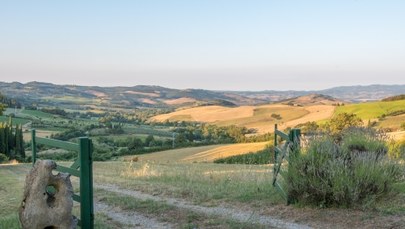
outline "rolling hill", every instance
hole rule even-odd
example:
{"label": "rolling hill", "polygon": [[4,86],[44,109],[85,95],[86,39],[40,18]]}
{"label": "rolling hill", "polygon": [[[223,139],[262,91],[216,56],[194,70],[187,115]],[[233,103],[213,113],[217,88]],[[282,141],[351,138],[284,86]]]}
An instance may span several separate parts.
{"label": "rolling hill", "polygon": [[261,134],[274,131],[274,124],[279,123],[280,130],[289,127],[294,127],[299,124],[310,121],[318,121],[330,118],[334,113],[335,108],[332,104],[340,102],[339,100],[327,96],[319,95],[310,95],[295,98],[291,100],[286,100],[282,103],[287,103],[292,105],[280,104],[273,104],[253,106],[228,107],[220,106],[208,106],[177,110],[177,111],[152,117],[151,121],[157,122],[172,121],[185,121],[210,123],[222,126],[234,125],[250,129],[254,129],[256,133]]}
{"label": "rolling hill", "polygon": [[24,84],[16,82],[10,83],[0,82],[0,92],[9,97],[17,99],[26,105],[35,104],[41,106],[57,106],[67,108],[82,108],[89,106],[124,108],[147,107],[161,108],[191,106],[216,105],[230,106],[254,104],[265,102],[263,100],[245,97],[240,95],[199,89],[190,89],[182,90],[166,88],[158,86],[149,86],[141,85],[130,87],[106,87],[88,86],[66,85],[57,85],[48,83],[36,82],[31,82]]}
{"label": "rolling hill", "polygon": [[9,98],[16,99],[26,106],[30,105],[39,106],[56,106],[69,109],[85,109],[89,107],[97,107],[114,109],[119,108],[133,109],[134,108],[170,108],[207,106],[211,106],[215,105],[228,107],[262,105],[280,101],[284,101],[306,95],[317,94],[321,94],[325,96],[331,96],[341,101],[358,101],[379,100],[387,97],[405,93],[405,85],[379,85],[338,87],[317,91],[277,91],[273,90],[261,91],[215,91],[199,89],[174,89],[157,86],[142,85],[123,87],[124,86],[112,87],[84,86],[74,85],[57,85],[49,83],[37,82],[22,83],[16,82],[8,83],[4,82],[0,82],[0,92]]}

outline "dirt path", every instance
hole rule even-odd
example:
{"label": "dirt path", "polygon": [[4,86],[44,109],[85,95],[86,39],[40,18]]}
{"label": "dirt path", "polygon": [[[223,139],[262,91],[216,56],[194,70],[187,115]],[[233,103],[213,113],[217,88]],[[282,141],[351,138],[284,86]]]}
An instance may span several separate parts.
{"label": "dirt path", "polygon": [[145,229],[159,229],[163,228],[168,229],[175,228],[174,226],[168,223],[162,223],[152,218],[149,218],[132,211],[130,212],[119,210],[99,201],[94,202],[95,212],[99,212],[103,213],[113,220],[121,223],[125,222],[126,228]]}
{"label": "dirt path", "polygon": [[[260,215],[254,212],[248,212],[237,209],[221,207],[206,207],[192,204],[186,201],[180,199],[170,198],[165,198],[151,195],[132,190],[122,189],[114,185],[99,184],[95,184],[94,187],[108,191],[117,193],[133,197],[137,199],[144,200],[163,201],[170,205],[191,211],[208,215],[213,215],[234,220],[241,222],[250,222],[260,224],[264,226],[279,228],[296,229],[307,229],[312,228],[308,226],[278,219],[268,216]],[[127,222],[124,220],[120,222]]]}

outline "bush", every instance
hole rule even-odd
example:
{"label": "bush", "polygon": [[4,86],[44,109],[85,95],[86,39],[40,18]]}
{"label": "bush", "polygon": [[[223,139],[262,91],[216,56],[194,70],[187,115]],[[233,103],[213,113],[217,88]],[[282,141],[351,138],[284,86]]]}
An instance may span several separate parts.
{"label": "bush", "polygon": [[7,162],[9,159],[7,156],[1,153],[0,154],[0,163]]}
{"label": "bush", "polygon": [[310,141],[308,145],[301,154],[296,154],[295,158],[290,158],[290,163],[288,171],[284,173],[287,181],[287,186],[290,197],[302,203],[307,204],[325,207],[332,206],[350,206],[360,204],[374,200],[383,195],[391,190],[392,184],[398,180],[402,174],[401,167],[396,163],[388,159],[385,155],[387,148],[378,137],[375,132],[363,129],[357,129],[345,132],[342,136],[342,141],[337,143],[332,137],[328,136],[319,137]]}

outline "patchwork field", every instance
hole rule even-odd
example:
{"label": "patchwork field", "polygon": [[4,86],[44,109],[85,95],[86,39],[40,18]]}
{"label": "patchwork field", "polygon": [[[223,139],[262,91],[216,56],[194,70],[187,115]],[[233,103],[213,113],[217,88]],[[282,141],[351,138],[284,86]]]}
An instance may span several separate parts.
{"label": "patchwork field", "polygon": [[167,120],[172,121],[190,121],[210,123],[221,126],[234,125],[254,129],[260,134],[273,131],[275,123],[279,123],[281,129],[289,127],[293,127],[300,123],[311,121],[315,121],[324,120],[330,118],[333,114],[335,107],[331,105],[316,105],[303,107],[275,104],[273,105],[251,106],[232,107],[214,106],[206,106],[180,110],[167,114],[159,115],[152,118],[152,121],[162,122]]}

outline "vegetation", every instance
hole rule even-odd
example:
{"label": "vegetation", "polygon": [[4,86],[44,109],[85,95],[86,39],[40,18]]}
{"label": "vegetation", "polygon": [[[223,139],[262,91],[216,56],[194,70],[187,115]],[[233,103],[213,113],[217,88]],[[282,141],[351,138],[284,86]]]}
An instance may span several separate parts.
{"label": "vegetation", "polygon": [[386,154],[388,150],[383,138],[375,130],[360,128],[343,131],[340,142],[327,135],[323,135],[310,141],[308,147],[301,153],[289,159],[293,161],[289,165],[288,171],[285,175],[290,196],[302,203],[325,207],[332,206],[346,206],[361,205],[367,202],[372,202],[388,193],[392,190],[393,184],[401,179],[404,172],[399,164],[389,159]]}
{"label": "vegetation", "polygon": [[11,119],[10,117],[10,121],[7,123],[0,123],[0,155],[4,155],[5,156],[1,156],[0,161],[4,161],[7,159],[16,159],[20,161],[26,160],[25,159],[25,151],[24,146],[22,126],[16,125],[15,128],[12,124]]}
{"label": "vegetation", "polygon": [[386,102],[389,101],[405,100],[405,94],[400,94],[402,95],[399,95],[388,97],[381,100]]}
{"label": "vegetation", "polygon": [[2,113],[5,111],[6,107],[4,104],[0,103],[0,116],[4,114]]}
{"label": "vegetation", "polygon": [[397,101],[377,102],[371,102],[355,104],[350,104],[343,106],[337,107],[336,110],[336,115],[342,113],[356,114],[357,116],[363,120],[373,119],[388,113],[398,110],[404,109],[405,105],[405,100],[395,100]]}

